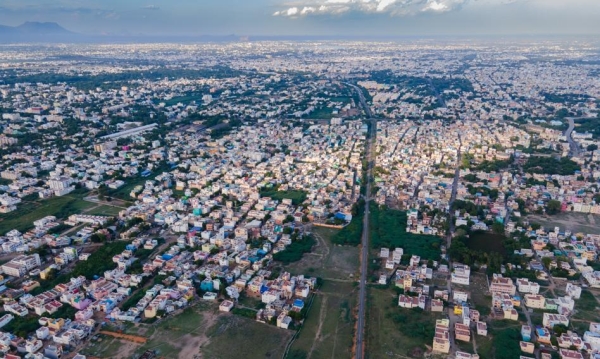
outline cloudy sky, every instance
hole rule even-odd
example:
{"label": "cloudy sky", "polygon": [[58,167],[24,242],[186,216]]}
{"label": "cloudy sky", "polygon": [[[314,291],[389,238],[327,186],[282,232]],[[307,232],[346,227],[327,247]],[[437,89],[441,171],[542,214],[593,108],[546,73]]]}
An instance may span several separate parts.
{"label": "cloudy sky", "polygon": [[17,25],[25,21],[50,21],[57,22],[72,31],[91,34],[204,35],[299,35],[354,36],[479,35],[498,34],[502,35],[521,34],[600,34],[600,0],[151,0],[0,0],[0,24]]}

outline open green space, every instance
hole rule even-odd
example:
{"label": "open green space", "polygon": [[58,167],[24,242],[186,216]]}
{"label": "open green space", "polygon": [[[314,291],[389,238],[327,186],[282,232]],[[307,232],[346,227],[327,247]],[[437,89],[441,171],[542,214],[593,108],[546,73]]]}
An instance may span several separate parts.
{"label": "open green space", "polygon": [[330,119],[335,116],[333,114],[333,109],[328,107],[319,107],[314,110],[307,115],[302,117],[304,118],[309,119]]}
{"label": "open green space", "polygon": [[597,308],[598,308],[598,302],[594,295],[588,290],[583,290],[580,299],[575,301],[575,312],[573,318],[577,319],[581,319],[589,321],[598,321],[600,318]]}
{"label": "open green space", "polygon": [[[329,282],[325,281],[313,303],[307,318],[291,348],[291,353],[297,353],[299,358],[302,352],[309,358],[315,359],[344,358],[351,358],[352,350],[355,320],[352,313],[356,301],[355,288],[351,283]],[[288,355],[288,358],[293,358],[293,355]]]}
{"label": "open green space", "polygon": [[173,358],[179,357],[180,351],[185,349],[193,351],[187,354],[194,355],[198,353],[200,347],[191,348],[187,348],[186,338],[192,341],[191,337],[201,335],[205,330],[206,321],[203,313],[200,308],[192,307],[186,309],[181,313],[171,316],[153,326],[152,333],[149,337],[148,342],[136,350],[136,353],[142,353],[147,350],[154,350],[160,357]]}
{"label": "open green space", "polygon": [[291,359],[300,358],[351,358],[351,353],[355,319],[351,313],[356,304],[357,296],[357,285],[351,278],[356,274],[359,266],[359,251],[357,247],[349,246],[334,245],[332,239],[339,234],[340,230],[322,227],[314,227],[311,231],[317,243],[310,255],[305,255],[300,261],[284,266],[284,270],[297,274],[303,274],[323,278],[323,283],[316,296],[298,336],[292,346],[287,358]]}
{"label": "open green space", "polygon": [[359,265],[359,248],[352,246],[348,246],[334,245],[332,241],[341,231],[336,229],[321,227],[313,227],[312,234],[316,241],[311,254],[304,255],[301,260],[284,266],[285,270],[291,273],[320,277],[326,279],[349,279],[357,273]]}
{"label": "open green space", "polygon": [[275,188],[270,189],[260,190],[261,197],[269,197],[275,200],[291,199],[294,205],[298,205],[302,203],[306,200],[307,196],[307,192],[298,190],[294,190],[280,191]]}
{"label": "open green space", "polygon": [[124,359],[129,358],[128,353],[123,350],[126,345],[135,348],[135,344],[120,340],[110,336],[102,335],[98,335],[98,340],[92,340],[81,352],[81,354],[99,358]]}
{"label": "open green space", "polygon": [[317,241],[311,236],[303,236],[296,238],[292,238],[292,243],[284,250],[273,255],[273,259],[282,263],[287,264],[301,260],[305,253],[310,253],[311,249]]}
{"label": "open green space", "polygon": [[372,247],[377,248],[386,247],[391,249],[398,248],[403,248],[405,253],[418,255],[423,259],[427,259],[436,260],[440,258],[441,251],[440,250],[441,238],[435,236],[415,234],[406,232],[407,220],[407,215],[405,211],[394,210],[384,206],[378,206],[372,203],[370,206],[370,238]]}
{"label": "open green space", "polygon": [[488,289],[487,278],[483,273],[477,272],[472,272],[471,277],[470,284],[468,289],[470,294],[470,301],[474,304],[475,308],[481,313],[482,318],[490,314],[492,305],[492,297]]}
{"label": "open green space", "polygon": [[[220,315],[215,324],[210,327],[206,333],[209,342],[201,348],[203,358],[237,359],[241,357],[248,358],[282,358],[286,346],[294,331],[280,329],[273,326],[257,322],[251,319],[238,316],[228,315]],[[179,357],[184,358],[180,352]]]}
{"label": "open green space", "polygon": [[368,309],[366,325],[367,345],[365,357],[369,359],[393,357],[401,357],[422,358],[427,350],[427,346],[431,346],[435,330],[435,321],[442,318],[442,314],[418,309],[409,309],[401,308],[397,305],[398,295],[392,289],[381,289],[371,286],[368,290]]}
{"label": "open green space", "polygon": [[117,216],[122,209],[121,208],[107,205],[101,205],[97,207],[90,210],[91,211],[89,211],[85,213],[91,215],[106,216]]}
{"label": "open green space", "polygon": [[11,230],[14,229],[24,232],[34,227],[33,222],[46,216],[55,216],[60,219],[64,219],[73,214],[81,213],[86,210],[95,205],[82,199],[84,191],[77,191],[68,195],[46,199],[32,198],[30,197],[23,200],[23,202],[17,205],[17,210],[6,214],[0,214],[0,235],[4,235]]}
{"label": "open green space", "polygon": [[284,330],[243,317],[218,312],[215,304],[201,302],[154,324],[126,324],[124,328],[125,334],[139,335],[148,338],[147,343],[140,345],[105,337],[105,341],[101,343],[94,343],[86,348],[85,354],[103,358],[124,358],[137,357],[147,350],[153,350],[159,358],[193,358],[199,356],[206,358],[232,359],[241,357],[248,358],[281,358],[287,344],[293,333],[291,330]]}

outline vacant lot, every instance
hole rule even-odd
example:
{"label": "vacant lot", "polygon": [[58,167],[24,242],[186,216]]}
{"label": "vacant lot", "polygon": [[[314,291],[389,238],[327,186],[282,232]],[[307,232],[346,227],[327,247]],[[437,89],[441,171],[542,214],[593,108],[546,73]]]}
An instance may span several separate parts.
{"label": "vacant lot", "polygon": [[[206,336],[208,340],[206,345],[202,345],[200,352],[203,358],[236,359],[241,357],[248,358],[281,358],[284,352],[286,346],[294,331],[279,329],[270,325],[259,323],[253,320],[246,318],[229,314],[220,314],[215,324],[208,329]],[[191,358],[191,356],[184,356],[180,353],[179,358]]]}
{"label": "vacant lot", "polygon": [[147,337],[148,341],[144,346],[100,335],[101,340],[93,343],[85,349],[84,354],[101,358],[131,358],[139,355],[147,350],[155,350],[159,357],[168,358],[192,358],[196,356],[207,358],[231,359],[240,357],[240,353],[244,353],[242,357],[253,358],[280,358],[283,354],[286,345],[294,332],[282,330],[270,325],[259,323],[247,318],[218,312],[215,305],[202,302],[175,315],[153,324],[128,324],[124,326],[125,333]]}
{"label": "vacant lot", "polygon": [[291,347],[293,352],[305,353],[308,359],[350,358],[352,353],[355,317],[352,311],[356,303],[356,297],[355,286],[349,283],[331,282],[324,283],[316,298],[298,337]]}
{"label": "vacant lot", "polygon": [[468,248],[475,251],[488,252],[495,252],[500,254],[505,257],[506,251],[504,247],[504,242],[506,239],[506,237],[502,235],[488,232],[478,231],[479,232],[472,233],[466,241],[466,244]]}
{"label": "vacant lot", "polygon": [[326,279],[336,279],[345,280],[350,279],[357,274],[359,263],[359,248],[351,246],[339,246],[332,243],[331,238],[337,234],[339,230],[321,227],[313,227],[312,231],[317,242],[313,249],[312,253],[305,254],[301,260],[286,266],[284,269],[294,274],[302,274],[319,277]]}
{"label": "vacant lot", "polygon": [[527,218],[530,222],[538,223],[547,228],[552,229],[556,226],[560,227],[561,231],[567,230],[573,233],[577,233],[581,232],[587,234],[600,234],[600,215],[579,213],[568,212],[566,213],[562,213],[552,216],[532,215],[528,215]]}
{"label": "vacant lot", "polygon": [[320,227],[314,227],[312,231],[318,244],[313,248],[313,252],[305,255],[301,261],[285,266],[285,270],[298,274],[302,273],[323,278],[323,285],[319,290],[300,333],[291,348],[293,352],[303,353],[308,358],[318,359],[323,358],[351,358],[355,318],[353,312],[357,300],[356,283],[352,278],[356,276],[359,265],[359,251],[358,247],[333,245],[331,238],[338,234],[340,230]]}
{"label": "vacant lot", "polygon": [[470,300],[475,306],[482,316],[482,320],[486,316],[491,312],[492,302],[492,297],[488,290],[488,282],[485,274],[478,272],[472,272],[470,280],[469,290],[470,294]]}
{"label": "vacant lot", "polygon": [[590,321],[598,321],[600,317],[597,310],[598,306],[598,302],[592,293],[588,290],[583,290],[580,299],[575,301],[575,313],[573,316],[574,319],[582,319]]}
{"label": "vacant lot", "polygon": [[367,341],[366,358],[407,357],[422,358],[427,350],[427,346],[431,346],[435,329],[435,320],[442,318],[442,314],[398,307],[397,302],[398,297],[392,289],[380,289],[372,287],[368,289],[368,312],[366,333]]}
{"label": "vacant lot", "polygon": [[81,353],[88,356],[92,356],[100,358],[105,358],[126,359],[130,358],[137,347],[137,345],[131,342],[117,339],[110,336],[99,335],[97,340],[93,340]]}

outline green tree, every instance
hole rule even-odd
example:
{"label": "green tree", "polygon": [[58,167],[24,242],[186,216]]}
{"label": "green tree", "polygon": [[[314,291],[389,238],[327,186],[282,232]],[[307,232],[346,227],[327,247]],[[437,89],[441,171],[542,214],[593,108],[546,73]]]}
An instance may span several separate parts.
{"label": "green tree", "polygon": [[561,210],[562,204],[560,201],[556,200],[549,200],[546,206],[546,211],[548,214],[553,215],[559,213]]}
{"label": "green tree", "polygon": [[494,223],[492,226],[492,231],[495,233],[499,234],[503,234],[504,232],[504,226],[503,224],[498,222],[494,222]]}

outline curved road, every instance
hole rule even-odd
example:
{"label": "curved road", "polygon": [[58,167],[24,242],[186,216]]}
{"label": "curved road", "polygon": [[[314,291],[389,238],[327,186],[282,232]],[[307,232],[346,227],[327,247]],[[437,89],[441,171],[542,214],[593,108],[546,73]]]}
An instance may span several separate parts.
{"label": "curved road", "polygon": [[570,148],[570,154],[571,156],[575,156],[579,155],[580,151],[580,148],[578,143],[574,141],[572,137],[572,133],[574,130],[575,124],[574,122],[575,118],[569,117],[567,119],[569,123],[569,126],[565,133],[565,135],[569,144]]}

